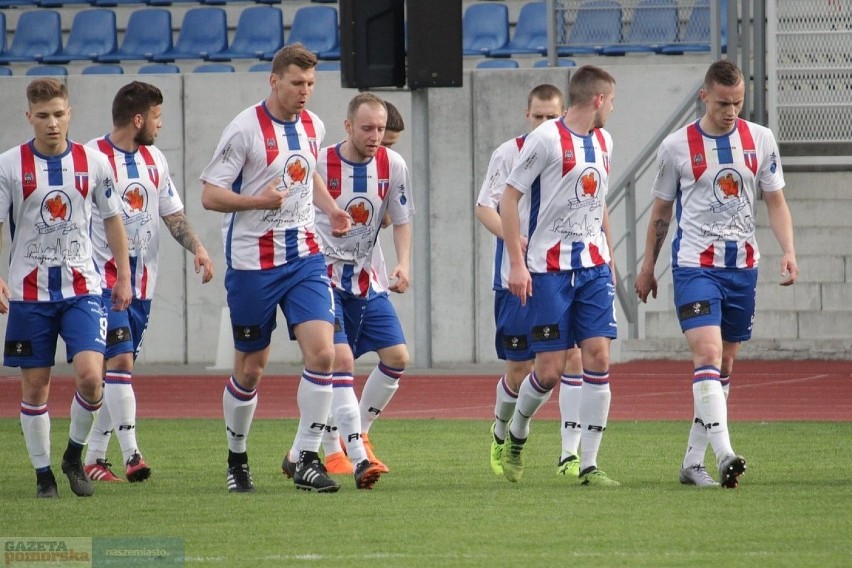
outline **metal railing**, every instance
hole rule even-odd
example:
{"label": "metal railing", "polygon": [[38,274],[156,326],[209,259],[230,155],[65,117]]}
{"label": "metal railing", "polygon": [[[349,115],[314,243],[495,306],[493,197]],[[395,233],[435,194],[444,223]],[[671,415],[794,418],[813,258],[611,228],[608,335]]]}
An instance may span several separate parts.
{"label": "metal railing", "polygon": [[[644,218],[652,206],[654,200],[637,213],[636,194],[637,181],[656,163],[656,152],[665,137],[673,131],[700,116],[702,111],[698,94],[701,84],[700,80],[679,105],[674,110],[669,118],[652,137],[626,169],[610,186],[607,198],[607,203],[610,213],[623,204],[625,211],[625,225],[623,235],[613,243],[613,249],[617,251],[621,245],[625,247],[627,273],[620,272],[616,285],[616,294],[628,323],[628,338],[634,339],[639,337],[639,301],[633,289],[639,265],[644,255],[639,252],[637,243],[644,243],[644,230],[639,228],[639,220]],[[668,270],[670,263],[663,266],[663,272]]]}

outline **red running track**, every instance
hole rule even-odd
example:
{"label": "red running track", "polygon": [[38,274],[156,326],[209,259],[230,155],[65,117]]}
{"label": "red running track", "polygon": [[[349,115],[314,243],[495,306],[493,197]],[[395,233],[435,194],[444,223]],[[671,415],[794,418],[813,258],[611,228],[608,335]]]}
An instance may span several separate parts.
{"label": "red running track", "polygon": [[[729,419],[737,421],[821,420],[826,421],[852,421],[852,361],[812,361],[739,361],[735,368],[729,401]],[[610,369],[612,396],[610,420],[688,420],[692,417],[691,362],[666,361],[638,361],[616,364]],[[390,418],[491,419],[497,375],[412,374],[401,378],[400,388],[383,416]],[[220,418],[222,414],[222,394],[227,374],[217,375],[136,375],[134,379],[139,418]],[[294,418],[298,416],[295,399],[298,377],[294,375],[271,375],[263,378],[259,391],[258,418]],[[19,417],[20,379],[13,368],[0,377],[0,417]],[[73,380],[66,375],[52,378],[49,413],[56,417],[67,417],[74,389]],[[559,411],[555,395],[540,411],[538,418],[559,419]],[[365,377],[356,378],[356,388],[359,393]]]}

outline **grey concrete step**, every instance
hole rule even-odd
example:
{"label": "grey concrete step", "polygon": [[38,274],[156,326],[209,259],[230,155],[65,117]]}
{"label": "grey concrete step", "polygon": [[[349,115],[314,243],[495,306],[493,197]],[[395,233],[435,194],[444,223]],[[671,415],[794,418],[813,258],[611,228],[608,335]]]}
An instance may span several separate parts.
{"label": "grey concrete step", "polygon": [[798,200],[829,199],[852,200],[852,186],[850,180],[852,173],[848,172],[785,172],[785,196],[788,201]]}
{"label": "grey concrete step", "polygon": [[[794,227],[794,240],[797,256],[814,255],[847,256],[852,255],[852,226],[836,227],[809,227]],[[780,249],[770,227],[757,227],[756,236],[762,254],[774,255],[779,253]]]}
{"label": "grey concrete step", "polygon": [[[797,262],[799,269],[799,279],[797,284],[812,282],[838,282],[851,281],[846,274],[847,265],[852,261],[852,256],[802,255],[797,250]],[[779,281],[781,254],[770,254],[766,255],[762,253],[759,262],[760,267],[759,276],[759,282]]]}
{"label": "grey concrete step", "polygon": [[[809,226],[818,227],[847,227],[852,226],[852,217],[849,216],[852,209],[852,201],[840,199],[827,199],[791,200],[787,199],[787,203],[793,220],[794,228]],[[760,202],[755,205],[756,220],[759,226],[769,226],[769,220],[768,211],[764,203]]]}
{"label": "grey concrete step", "polygon": [[[793,359],[813,359],[852,360],[852,339],[753,339],[742,344],[738,359],[763,359],[770,360]],[[619,340],[620,346],[619,356],[621,361],[661,359],[690,360],[691,356],[685,340],[682,336],[677,338],[652,338]]]}

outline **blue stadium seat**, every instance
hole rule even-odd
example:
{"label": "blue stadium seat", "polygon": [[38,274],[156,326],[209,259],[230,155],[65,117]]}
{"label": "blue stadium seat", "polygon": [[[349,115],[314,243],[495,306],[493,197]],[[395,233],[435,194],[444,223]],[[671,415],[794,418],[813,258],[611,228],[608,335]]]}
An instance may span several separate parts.
{"label": "blue stadium seat", "polygon": [[27,68],[25,75],[30,76],[64,76],[68,75],[67,69],[63,66],[45,65],[35,65]]}
{"label": "blue stadium seat", "polygon": [[114,10],[98,8],[77,11],[74,16],[66,45],[61,51],[55,54],[42,57],[41,62],[46,63],[67,63],[71,61],[88,60],[96,61],[98,57],[115,51],[117,46],[116,18]]}
{"label": "blue stadium seat", "polygon": [[[576,63],[574,60],[562,58],[558,58],[556,67],[575,67]],[[541,59],[534,62],[533,66],[534,68],[548,67],[548,63],[549,63],[547,59]]]}
{"label": "blue stadium seat", "polygon": [[491,50],[489,56],[494,57],[509,57],[515,54],[545,54],[547,50],[547,18],[545,2],[529,2],[523,5],[519,13],[512,39],[504,47]]}
{"label": "blue stadium seat", "polygon": [[519,68],[519,63],[513,59],[486,59],[477,63],[476,68],[479,69],[510,69]]}
{"label": "blue stadium seat", "polygon": [[257,63],[250,66],[248,70],[250,72],[261,72],[270,73],[272,66],[270,62],[260,62],[262,63]]}
{"label": "blue stadium seat", "polygon": [[220,52],[227,48],[228,35],[226,17],[226,13],[223,8],[209,6],[192,8],[187,11],[180,27],[180,31],[173,48],[161,54],[153,56],[152,60],[158,62],[169,62],[181,59],[204,59],[210,54]]}
{"label": "blue stadium seat", "polygon": [[[340,53],[337,9],[330,6],[304,6],[296,10],[289,35],[286,40],[285,45],[300,43],[307,49],[323,59],[339,59]],[[275,54],[271,53],[269,59]]]}
{"label": "blue stadium seat", "polygon": [[145,0],[147,5],[154,6],[169,6],[173,4],[187,3],[189,2],[197,4],[198,0]]}
{"label": "blue stadium seat", "polygon": [[224,63],[209,63],[196,66],[193,70],[194,73],[224,73],[228,72],[232,73],[235,72],[235,68],[232,65]]}
{"label": "blue stadium seat", "polygon": [[567,45],[557,47],[557,55],[566,56],[581,54],[600,54],[604,47],[616,44],[621,41],[622,16],[621,4],[614,0],[593,0],[581,4],[578,10],[567,41]]}
{"label": "blue stadium seat", "polygon": [[676,0],[642,0],[634,11],[630,30],[627,37],[623,43],[606,47],[601,51],[605,55],[622,55],[633,52],[650,52],[659,51],[662,46],[676,41],[679,27],[678,8]]}
{"label": "blue stadium seat", "polygon": [[472,4],[465,9],[462,22],[463,39],[462,43],[463,55],[471,55],[488,56],[492,50],[505,47],[509,40],[509,19],[507,5],[500,3],[487,4]]}
{"label": "blue stadium seat", "polygon": [[252,6],[244,9],[241,13],[230,47],[219,52],[208,54],[207,59],[211,61],[228,61],[234,59],[260,59],[266,57],[271,58],[274,54],[283,44],[284,35],[283,16],[280,8],[269,6]]}
{"label": "blue stadium seat", "polygon": [[22,7],[33,6],[37,5],[36,0],[0,0],[0,9],[5,8]]}
{"label": "blue stadium seat", "polygon": [[36,9],[21,13],[11,46],[0,57],[0,63],[19,62],[34,62],[40,60],[42,57],[56,53],[62,48],[61,18],[57,11],[46,9]]}
{"label": "blue stadium seat", "polygon": [[13,74],[11,68],[7,67],[0,67],[0,76],[12,76]]}
{"label": "blue stadium seat", "polygon": [[90,65],[82,69],[81,74],[87,75],[88,74],[124,74],[124,69],[120,65],[114,64],[99,64],[95,65]]}
{"label": "blue stadium seat", "polygon": [[135,10],[130,14],[122,44],[115,52],[97,57],[99,62],[113,63],[128,60],[150,60],[156,55],[162,54],[172,48],[172,24],[171,13],[168,9],[154,8]]}
{"label": "blue stadium seat", "polygon": [[[680,41],[664,46],[659,51],[664,54],[679,55],[688,52],[710,52],[710,15],[709,0],[696,0],[689,17],[685,31]],[[721,8],[721,42],[722,52],[726,51],[727,5],[727,0],[720,0]]]}
{"label": "blue stadium seat", "polygon": [[0,31],[2,31],[2,37],[0,37],[0,54],[4,53],[7,47],[7,43],[6,36],[7,36],[6,29],[6,17],[4,12],[0,12]]}
{"label": "blue stadium seat", "polygon": [[180,73],[180,68],[176,65],[172,63],[153,63],[151,64],[143,65],[138,70],[138,74],[176,74]]}
{"label": "blue stadium seat", "polygon": [[126,5],[139,4],[145,4],[145,0],[92,0],[91,3],[96,6],[101,7],[113,7]]}
{"label": "blue stadium seat", "polygon": [[90,4],[89,0],[35,0],[34,3],[43,8],[55,8],[62,7],[63,5],[86,4]]}

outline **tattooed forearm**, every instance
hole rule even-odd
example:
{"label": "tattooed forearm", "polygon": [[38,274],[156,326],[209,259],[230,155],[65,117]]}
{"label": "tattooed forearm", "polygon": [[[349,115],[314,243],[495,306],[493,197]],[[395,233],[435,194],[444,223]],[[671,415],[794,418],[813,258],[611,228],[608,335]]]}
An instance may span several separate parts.
{"label": "tattooed forearm", "polygon": [[669,222],[659,218],[654,224],[655,234],[655,238],[653,252],[653,259],[655,263],[658,258],[669,229]]}
{"label": "tattooed forearm", "polygon": [[197,247],[201,244],[199,239],[189,224],[183,211],[162,217],[165,223],[175,240],[191,253],[195,254]]}

